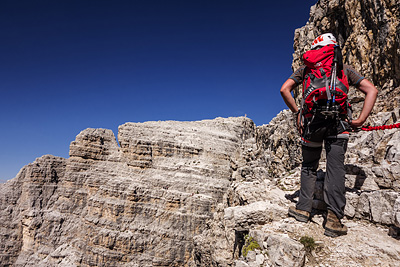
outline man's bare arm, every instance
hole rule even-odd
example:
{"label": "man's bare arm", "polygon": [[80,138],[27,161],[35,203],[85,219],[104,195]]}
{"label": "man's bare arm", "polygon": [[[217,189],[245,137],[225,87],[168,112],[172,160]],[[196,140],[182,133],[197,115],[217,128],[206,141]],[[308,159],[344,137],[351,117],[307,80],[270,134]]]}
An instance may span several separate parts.
{"label": "man's bare arm", "polygon": [[291,93],[293,89],[297,87],[297,84],[292,79],[288,79],[282,86],[280,92],[286,104],[293,113],[298,113],[297,115],[296,122],[297,128],[300,134],[301,136],[303,132],[303,126],[301,122],[301,114],[297,112],[299,112],[299,110]]}
{"label": "man's bare arm", "polygon": [[295,113],[298,111],[298,108],[293,97],[291,93],[293,90],[297,85],[294,80],[290,79],[288,79],[282,86],[280,90],[280,92],[284,100],[284,101],[290,110]]}
{"label": "man's bare arm", "polygon": [[378,91],[374,85],[369,81],[367,79],[363,79],[360,83],[358,87],[358,89],[364,93],[365,94],[365,98],[363,107],[361,112],[358,118],[352,121],[351,124],[354,127],[361,127],[364,123],[368,117],[373,108],[374,105],[377,97]]}

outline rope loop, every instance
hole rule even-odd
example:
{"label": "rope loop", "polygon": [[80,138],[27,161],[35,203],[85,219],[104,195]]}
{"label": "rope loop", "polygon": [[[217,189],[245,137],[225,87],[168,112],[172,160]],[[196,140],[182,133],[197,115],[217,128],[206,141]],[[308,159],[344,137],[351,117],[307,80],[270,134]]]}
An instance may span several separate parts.
{"label": "rope loop", "polygon": [[400,123],[396,123],[398,124],[387,125],[379,126],[363,126],[361,129],[361,130],[366,131],[383,130],[389,129],[400,128]]}

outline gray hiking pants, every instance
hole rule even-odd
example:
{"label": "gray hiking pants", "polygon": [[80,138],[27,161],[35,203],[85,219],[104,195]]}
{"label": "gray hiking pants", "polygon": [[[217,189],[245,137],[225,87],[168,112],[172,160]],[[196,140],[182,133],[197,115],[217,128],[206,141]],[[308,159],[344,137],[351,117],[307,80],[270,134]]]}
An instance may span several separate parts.
{"label": "gray hiking pants", "polygon": [[[343,218],[344,214],[344,208],[346,203],[345,192],[345,172],[344,161],[347,148],[348,138],[340,138],[339,135],[335,137],[328,137],[324,139],[327,161],[326,168],[326,172],[324,184],[324,199],[328,209],[334,212],[339,219]],[[303,162],[301,172],[301,184],[299,200],[296,206],[297,209],[311,212],[313,200],[315,184],[317,177],[317,171],[322,150],[322,146],[308,146],[303,144],[302,147]]]}

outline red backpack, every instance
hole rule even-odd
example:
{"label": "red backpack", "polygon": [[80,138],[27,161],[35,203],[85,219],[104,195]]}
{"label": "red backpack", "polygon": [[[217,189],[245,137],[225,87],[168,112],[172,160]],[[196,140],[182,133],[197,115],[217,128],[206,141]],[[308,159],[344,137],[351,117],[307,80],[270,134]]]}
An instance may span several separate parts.
{"label": "red backpack", "polygon": [[302,102],[303,110],[303,114],[307,119],[320,111],[335,110],[340,114],[347,114],[349,106],[347,99],[347,95],[349,90],[349,86],[347,77],[343,68],[337,69],[336,89],[331,88],[331,76],[333,69],[333,63],[335,51],[334,44],[329,44],[317,50],[310,50],[303,54],[303,61],[306,66],[303,82],[303,98]]}

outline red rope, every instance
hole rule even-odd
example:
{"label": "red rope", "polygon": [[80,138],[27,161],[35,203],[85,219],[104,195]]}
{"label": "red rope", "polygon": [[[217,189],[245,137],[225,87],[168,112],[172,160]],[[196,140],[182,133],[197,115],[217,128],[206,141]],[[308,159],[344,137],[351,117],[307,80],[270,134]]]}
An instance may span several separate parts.
{"label": "red rope", "polygon": [[365,126],[361,128],[361,130],[366,131],[381,130],[397,128],[400,128],[400,123],[396,123],[398,124],[387,125],[379,126]]}

